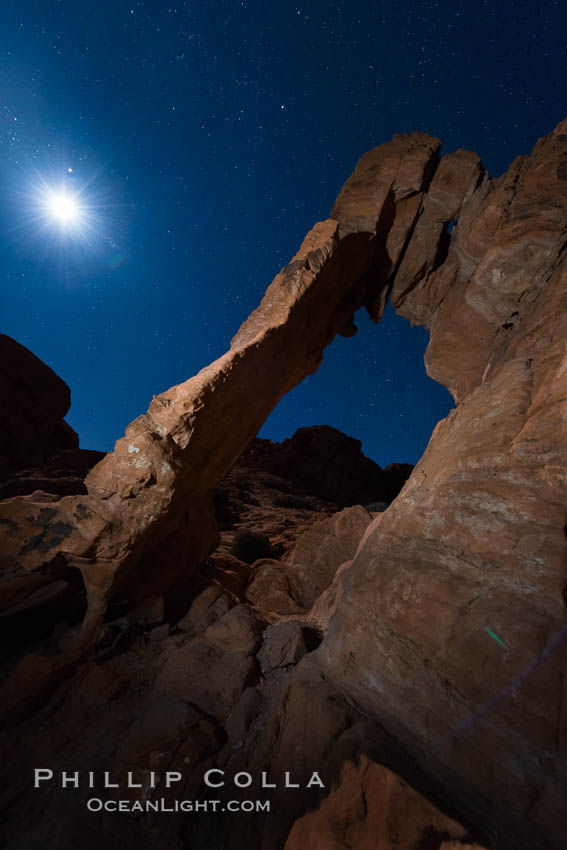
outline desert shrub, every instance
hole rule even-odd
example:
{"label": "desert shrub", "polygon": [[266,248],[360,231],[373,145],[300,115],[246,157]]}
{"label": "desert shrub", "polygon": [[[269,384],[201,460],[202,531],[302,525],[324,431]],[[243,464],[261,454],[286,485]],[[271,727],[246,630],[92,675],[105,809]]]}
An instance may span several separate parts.
{"label": "desert shrub", "polygon": [[231,549],[231,554],[243,562],[250,564],[261,558],[268,558],[273,556],[272,548],[268,537],[260,533],[244,529],[237,532],[234,539]]}
{"label": "desert shrub", "polygon": [[312,510],[312,506],[310,501],[308,498],[301,496],[297,496],[289,494],[283,494],[274,498],[273,503],[274,506],[299,509],[305,509]]}

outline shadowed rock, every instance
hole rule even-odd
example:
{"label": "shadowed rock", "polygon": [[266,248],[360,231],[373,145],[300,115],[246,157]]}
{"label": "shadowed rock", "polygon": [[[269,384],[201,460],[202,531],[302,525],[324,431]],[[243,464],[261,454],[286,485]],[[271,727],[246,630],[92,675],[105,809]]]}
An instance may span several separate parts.
{"label": "shadowed rock", "polygon": [[27,348],[4,334],[0,334],[0,473],[3,466],[18,469],[40,466],[58,450],[78,447],[78,436],[64,420],[71,404],[70,391],[65,382]]}

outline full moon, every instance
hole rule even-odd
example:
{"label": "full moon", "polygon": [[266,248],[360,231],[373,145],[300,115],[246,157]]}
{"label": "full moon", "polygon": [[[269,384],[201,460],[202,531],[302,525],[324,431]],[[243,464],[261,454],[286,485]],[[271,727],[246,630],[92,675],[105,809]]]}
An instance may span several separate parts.
{"label": "full moon", "polygon": [[97,198],[89,188],[90,181],[79,182],[73,174],[69,177],[73,169],[67,168],[67,176],[52,180],[35,171],[36,182],[27,195],[31,222],[36,222],[40,231],[51,233],[51,237],[64,243],[81,243],[85,245],[98,234],[100,235],[103,222],[97,211]]}
{"label": "full moon", "polygon": [[67,225],[73,224],[78,222],[81,216],[81,210],[75,198],[63,192],[51,194],[48,200],[48,205],[51,216],[62,224]]}

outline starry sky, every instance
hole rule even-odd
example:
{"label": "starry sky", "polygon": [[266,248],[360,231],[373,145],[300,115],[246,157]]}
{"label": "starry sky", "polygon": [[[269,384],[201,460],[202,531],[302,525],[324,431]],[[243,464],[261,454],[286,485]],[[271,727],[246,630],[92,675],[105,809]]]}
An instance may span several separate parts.
{"label": "starry sky", "polygon": [[[146,410],[152,395],[186,379],[222,353],[275,274],[289,261],[312,223],[327,217],[334,199],[362,153],[399,132],[423,130],[443,139],[445,153],[462,146],[479,152],[490,174],[496,176],[567,115],[565,82],[567,11],[563,1],[515,2],[336,0],[268,3],[257,0],[96,0],[2,0],[0,11],[0,330],[26,345],[70,384],[73,401],[68,420],[79,433],[82,447],[110,450],[128,422]],[[426,377],[422,360],[428,336],[389,311],[378,328],[360,312],[357,338],[336,340],[328,349],[321,369],[282,400],[260,434],[280,441],[303,425],[330,424],[363,441],[363,451],[380,463],[418,460],[438,419],[453,406],[448,392]],[[81,199],[82,227],[65,227],[48,215],[46,193],[60,189]]]}

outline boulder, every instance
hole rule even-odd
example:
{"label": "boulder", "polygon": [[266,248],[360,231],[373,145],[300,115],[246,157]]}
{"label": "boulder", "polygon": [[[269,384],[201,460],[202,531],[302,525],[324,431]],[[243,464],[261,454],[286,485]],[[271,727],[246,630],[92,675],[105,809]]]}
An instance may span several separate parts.
{"label": "boulder", "polygon": [[262,641],[262,626],[246,606],[241,605],[235,607],[207,629],[202,635],[182,644],[168,654],[162,669],[156,680],[155,689],[156,694],[190,703],[219,721],[226,719],[238,701],[245,688],[256,680],[259,673],[255,655]]}
{"label": "boulder", "polygon": [[352,506],[313,525],[298,538],[295,546],[288,557],[286,575],[294,596],[300,601],[305,608],[311,608],[320,594],[332,584],[336,572],[340,565],[354,557],[360,542],[372,518],[371,514],[361,506]]}
{"label": "boulder", "polygon": [[201,592],[193,602],[187,613],[178,623],[178,627],[193,637],[206,629],[230,609],[230,602],[228,597],[224,594],[220,586],[213,584]]}
{"label": "boulder", "polygon": [[289,621],[269,626],[265,631],[263,644],[257,656],[264,674],[276,668],[296,664],[304,656],[306,649],[302,629],[298,622]]}
{"label": "boulder", "polygon": [[272,559],[263,559],[255,563],[252,579],[245,592],[246,599],[258,609],[279,614],[298,614],[305,612],[305,606],[295,597],[293,588],[290,582],[286,566],[280,562]]}
{"label": "boulder", "polygon": [[[440,811],[392,772],[362,756],[358,764],[347,763],[343,766],[339,779],[318,809],[305,815],[296,821],[285,844],[285,850],[343,850],[347,847],[351,850],[415,850],[426,847],[432,850],[445,850],[452,846],[472,850],[472,846],[461,840],[466,838],[466,830]],[[457,839],[459,844],[444,843],[443,838]]]}

